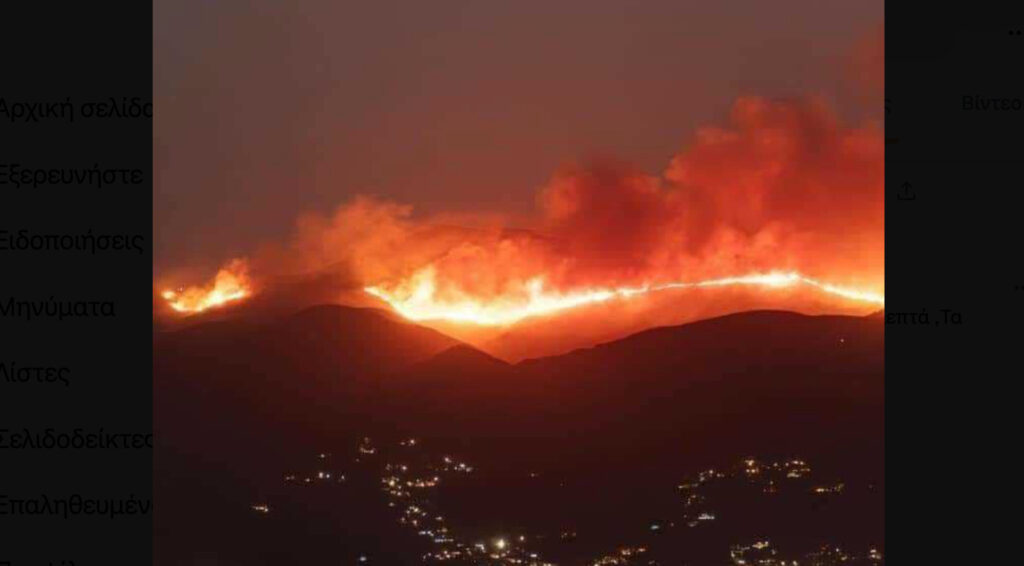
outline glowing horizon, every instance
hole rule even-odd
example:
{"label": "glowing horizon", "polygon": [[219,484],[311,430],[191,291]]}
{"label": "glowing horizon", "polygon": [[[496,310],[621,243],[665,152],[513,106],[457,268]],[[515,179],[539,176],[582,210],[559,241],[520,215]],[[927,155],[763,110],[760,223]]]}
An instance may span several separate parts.
{"label": "glowing horizon", "polygon": [[403,294],[404,298],[379,286],[363,287],[365,292],[386,302],[395,312],[412,321],[446,321],[468,323],[483,326],[497,326],[510,325],[527,318],[547,315],[587,305],[662,291],[677,289],[738,286],[752,286],[770,288],[789,288],[801,285],[835,296],[854,301],[884,306],[884,294],[836,285],[806,276],[794,271],[756,272],[741,276],[718,278],[689,282],[674,282],[661,284],[604,288],[592,288],[563,292],[545,289],[543,276],[536,277],[527,282],[528,298],[518,301],[500,298],[487,301],[471,298],[448,301],[436,299],[433,272],[426,270],[414,278],[412,290]]}

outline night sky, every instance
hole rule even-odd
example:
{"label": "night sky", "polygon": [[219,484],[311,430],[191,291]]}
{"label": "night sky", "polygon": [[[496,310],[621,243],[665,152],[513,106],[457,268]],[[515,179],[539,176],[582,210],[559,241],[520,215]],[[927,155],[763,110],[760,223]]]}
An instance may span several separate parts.
{"label": "night sky", "polygon": [[699,125],[721,121],[739,94],[779,97],[818,94],[831,102],[845,119],[880,118],[882,103],[854,86],[851,51],[882,25],[883,1],[825,2],[818,0],[708,2],[704,1],[474,2],[469,1],[342,3],[314,0],[291,2],[218,2],[207,0],[161,0],[155,3],[155,271],[184,266],[210,268],[265,241],[283,239],[303,211],[328,211],[359,193],[415,205],[417,211],[494,211],[513,215],[533,210],[537,191],[564,162],[608,155],[657,175]]}

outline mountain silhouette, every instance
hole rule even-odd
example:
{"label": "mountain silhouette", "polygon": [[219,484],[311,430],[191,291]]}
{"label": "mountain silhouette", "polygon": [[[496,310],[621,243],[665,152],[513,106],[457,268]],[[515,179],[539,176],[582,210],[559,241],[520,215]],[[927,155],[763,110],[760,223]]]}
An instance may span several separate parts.
{"label": "mountain silhouette", "polygon": [[382,310],[319,305],[268,323],[248,324],[229,321],[203,324],[156,338],[157,425],[166,420],[169,430],[183,414],[192,428],[204,419],[231,420],[259,429],[278,422],[273,431],[320,438],[331,431],[372,422],[393,433],[408,430],[454,440],[467,434],[512,439],[551,438],[551,431],[577,439],[580,449],[592,450],[595,443],[624,449],[682,441],[706,443],[706,434],[691,438],[697,427],[714,431],[717,444],[754,449],[759,441],[784,450],[811,437],[825,445],[855,425],[848,419],[865,419],[877,429],[883,398],[883,328],[879,317],[807,316],[785,311],[750,311],[677,326],[649,329],[622,339],[560,355],[509,364],[428,328],[405,322]]}

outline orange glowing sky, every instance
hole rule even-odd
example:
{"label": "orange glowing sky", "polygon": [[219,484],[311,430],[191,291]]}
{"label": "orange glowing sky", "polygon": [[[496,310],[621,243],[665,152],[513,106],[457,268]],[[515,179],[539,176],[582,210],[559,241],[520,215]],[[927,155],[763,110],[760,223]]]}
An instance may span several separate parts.
{"label": "orange glowing sky", "polygon": [[154,118],[154,268],[159,277],[175,274],[174,284],[191,285],[232,257],[252,254],[254,246],[287,238],[297,216],[309,211],[327,212],[361,194],[413,206],[419,215],[489,211],[531,216],[537,190],[564,162],[607,155],[658,174],[700,127],[725,122],[737,97],[753,95],[774,99],[823,94],[846,124],[882,118],[882,92],[863,88],[882,80],[871,50],[858,47],[881,29],[884,0],[850,2],[730,0],[723,3],[689,0],[597,1],[579,4],[553,2],[432,2],[403,4],[398,14],[390,3],[342,3],[325,0],[261,3],[179,0],[154,3],[154,104],[161,109]]}
{"label": "orange glowing sky", "polygon": [[[804,297],[820,312],[856,304],[872,310],[884,304],[884,153],[882,129],[881,1],[830,6],[806,0],[767,4],[743,0],[731,6],[661,1],[627,4],[596,3],[583,19],[578,12],[518,3],[458,8],[419,7],[398,26],[388,11],[367,7],[360,13],[368,22],[380,17],[387,25],[362,25],[346,7],[344,17],[310,20],[288,4],[260,13],[187,0],[163,4],[155,33],[156,91],[162,111],[156,121],[156,293],[172,313],[187,315],[250,302],[256,295],[282,293],[277,280],[329,279],[327,291],[296,302],[340,302],[354,292],[411,320],[500,327],[607,303],[636,303],[682,290],[749,291],[735,308],[771,308]],[[171,22],[197,20],[211,22],[180,43]],[[341,9],[324,3],[324,15]]]}
{"label": "orange glowing sky", "polygon": [[[504,325],[581,306],[678,289],[733,287],[798,289],[833,299],[883,307],[883,211],[884,153],[881,129],[876,124],[844,125],[825,101],[815,97],[777,101],[752,96],[736,99],[728,123],[701,127],[657,176],[613,160],[569,165],[557,170],[537,194],[537,211],[524,221],[493,214],[425,217],[414,215],[410,206],[364,197],[343,204],[330,215],[303,215],[287,244],[263,248],[252,259],[231,261],[210,283],[162,292],[174,311],[192,314],[253,295],[254,278],[274,278],[283,273],[337,273],[344,282],[338,287],[361,289],[410,320]],[[763,295],[764,307],[772,307],[772,297]]]}

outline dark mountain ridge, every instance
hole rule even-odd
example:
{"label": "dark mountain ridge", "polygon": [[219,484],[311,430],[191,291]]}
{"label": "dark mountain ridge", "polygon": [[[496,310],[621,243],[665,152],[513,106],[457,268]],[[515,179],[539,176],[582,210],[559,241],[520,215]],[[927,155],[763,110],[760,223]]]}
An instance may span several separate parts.
{"label": "dark mountain ridge", "polygon": [[721,444],[755,448],[758,441],[782,450],[811,436],[826,445],[832,430],[841,435],[855,417],[878,429],[883,398],[883,327],[878,317],[809,316],[783,311],[749,311],[672,327],[652,328],[625,338],[562,355],[523,361],[513,366],[435,331],[403,321],[377,309],[319,306],[265,324],[207,323],[156,338],[157,424],[166,423],[172,436],[182,414],[190,427],[210,419],[259,430],[272,421],[276,436],[300,435],[323,440],[335,431],[363,428],[390,434],[418,434],[460,443],[469,438],[504,438],[534,450],[545,442],[564,448],[554,437],[573,438],[582,451],[599,444],[625,450],[701,440],[693,437],[697,429],[715,430]]}

